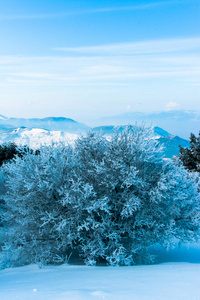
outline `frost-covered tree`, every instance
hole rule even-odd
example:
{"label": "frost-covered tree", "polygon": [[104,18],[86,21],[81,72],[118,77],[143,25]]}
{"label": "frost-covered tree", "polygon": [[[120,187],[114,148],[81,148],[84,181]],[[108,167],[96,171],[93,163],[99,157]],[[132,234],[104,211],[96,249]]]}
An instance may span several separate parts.
{"label": "frost-covered tree", "polygon": [[[0,226],[1,228],[3,226],[3,222],[2,217],[4,210],[4,202],[2,198],[2,194],[4,193],[4,182],[3,173],[1,169],[1,166],[0,169]],[[0,240],[1,242],[1,238]]]}
{"label": "frost-covered tree", "polygon": [[188,173],[183,167],[175,165],[172,161],[163,159],[162,150],[154,138],[150,129],[138,126],[130,126],[124,131],[116,134],[108,140],[104,136],[90,132],[86,136],[78,138],[73,147],[69,146],[43,147],[38,156],[28,151],[22,159],[18,157],[11,163],[4,165],[3,169],[7,191],[3,198],[7,207],[7,211],[4,216],[4,236],[3,257],[2,261],[7,265],[22,264],[34,262],[51,263],[64,261],[71,251],[77,250],[87,264],[94,264],[100,260],[104,260],[112,265],[143,263],[151,262],[150,248],[157,243],[168,246],[175,238],[182,242],[197,240],[199,232],[199,196],[193,174]]}
{"label": "frost-covered tree", "polygon": [[4,190],[3,181],[3,172],[2,174],[1,168],[2,164],[7,162],[14,158],[17,155],[19,155],[19,153],[17,145],[14,143],[5,143],[1,145],[0,146],[0,227],[2,227],[2,216],[4,209],[4,202],[1,196]]}
{"label": "frost-covered tree", "polygon": [[[17,157],[10,163],[8,163],[2,167],[5,179],[5,186],[7,191],[3,198],[6,204],[6,212],[4,215],[5,238],[4,252],[7,257],[7,264],[24,264],[32,262],[42,262],[46,263],[55,261],[56,258],[61,252],[65,254],[68,243],[64,244],[64,249],[58,250],[61,246],[58,227],[56,225],[62,223],[62,214],[64,214],[66,220],[69,216],[70,211],[64,211],[61,203],[63,198],[67,199],[67,194],[73,181],[72,175],[74,171],[73,152],[70,146],[66,147],[62,146],[43,147],[40,151],[40,155],[36,155],[31,151],[27,151],[23,158]],[[3,261],[6,263],[6,256]]]}
{"label": "frost-covered tree", "polygon": [[35,151],[26,146],[18,146],[14,143],[5,143],[1,145],[0,146],[0,228],[2,225],[2,215],[5,208],[5,203],[1,196],[1,195],[5,193],[4,177],[3,173],[2,168],[1,166],[9,162],[17,156],[21,158],[28,152],[34,153],[35,155],[39,155],[39,150],[35,150]]}
{"label": "frost-covered tree", "polygon": [[79,139],[76,144],[76,151],[84,170],[81,176],[83,181],[89,184],[93,193],[92,198],[88,205],[95,204],[95,208],[88,216],[80,233],[84,247],[83,256],[90,262],[95,261],[100,257],[112,264],[124,264],[148,262],[152,259],[149,253],[149,248],[157,242],[167,246],[174,237],[182,241],[194,240],[198,232],[199,212],[199,198],[193,178],[182,168],[176,166],[170,161],[162,160],[162,150],[154,139],[151,131],[142,127],[133,127],[129,126],[124,132],[115,134],[108,143],[100,136],[90,133],[87,137]]}

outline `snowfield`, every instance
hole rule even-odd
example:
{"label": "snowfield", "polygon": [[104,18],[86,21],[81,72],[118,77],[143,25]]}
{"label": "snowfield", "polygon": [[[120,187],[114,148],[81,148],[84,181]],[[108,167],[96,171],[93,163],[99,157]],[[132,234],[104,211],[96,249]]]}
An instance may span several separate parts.
{"label": "snowfield", "polygon": [[43,145],[50,145],[53,143],[69,143],[73,144],[76,139],[77,139],[78,135],[73,133],[60,131],[50,131],[38,128],[34,128],[30,129],[26,128],[16,128],[16,129],[8,131],[2,132],[1,135],[0,140],[0,144],[2,143],[13,142],[17,144],[18,145],[27,145],[33,149],[37,149],[41,147]]}
{"label": "snowfield", "polygon": [[159,258],[163,263],[152,265],[145,265],[126,267],[95,267],[66,265],[56,266],[51,266],[40,268],[36,265],[32,265],[18,268],[5,269],[0,271],[0,300],[11,300],[15,299],[22,300],[83,300],[97,299],[118,300],[145,300],[149,299],[156,300],[200,300],[200,244],[195,244],[189,249],[185,246],[179,249],[170,250],[169,252],[161,251]]}

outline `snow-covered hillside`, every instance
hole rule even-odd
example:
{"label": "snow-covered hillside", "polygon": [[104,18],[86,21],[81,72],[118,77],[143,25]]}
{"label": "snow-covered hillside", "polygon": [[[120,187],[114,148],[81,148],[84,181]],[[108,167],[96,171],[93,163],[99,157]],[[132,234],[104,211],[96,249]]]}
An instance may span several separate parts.
{"label": "snow-covered hillside", "polygon": [[42,145],[49,145],[53,143],[62,142],[67,142],[72,143],[78,136],[78,134],[68,132],[56,131],[50,131],[38,128],[29,129],[27,128],[17,128],[15,129],[10,129],[2,131],[0,131],[1,132],[0,139],[0,143],[10,142],[14,142],[19,145],[27,145],[33,149],[38,148]]}
{"label": "snow-covered hillside", "polygon": [[54,142],[72,142],[76,139],[78,135],[82,134],[88,131],[89,127],[83,124],[77,122],[71,119],[65,118],[57,118],[31,119],[27,119],[7,118],[2,116],[0,119],[0,143],[14,142],[19,145],[26,145],[32,148],[37,148],[43,145],[48,145]]}
{"label": "snow-covered hillside", "polygon": [[93,267],[74,265],[49,266],[41,268],[35,265],[31,265],[18,268],[5,269],[0,271],[0,299],[5,300],[19,299],[20,300],[89,300],[96,299],[119,300],[200,300],[200,246],[197,244],[188,249],[185,247],[167,252],[164,252],[160,264],[150,265],[143,265],[127,267],[108,267],[104,266],[98,267]]}

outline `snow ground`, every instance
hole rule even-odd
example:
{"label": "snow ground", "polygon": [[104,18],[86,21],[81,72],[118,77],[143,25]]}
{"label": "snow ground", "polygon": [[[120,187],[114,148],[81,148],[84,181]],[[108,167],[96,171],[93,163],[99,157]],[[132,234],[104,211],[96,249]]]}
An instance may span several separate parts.
{"label": "snow ground", "polygon": [[188,249],[184,247],[167,252],[159,250],[160,254],[158,261],[161,263],[153,265],[145,265],[126,267],[96,267],[64,265],[60,266],[51,266],[40,268],[36,265],[32,265],[18,268],[6,269],[0,271],[0,299],[5,300],[88,300],[97,299],[116,300],[193,300],[200,300],[200,244],[196,244]]}

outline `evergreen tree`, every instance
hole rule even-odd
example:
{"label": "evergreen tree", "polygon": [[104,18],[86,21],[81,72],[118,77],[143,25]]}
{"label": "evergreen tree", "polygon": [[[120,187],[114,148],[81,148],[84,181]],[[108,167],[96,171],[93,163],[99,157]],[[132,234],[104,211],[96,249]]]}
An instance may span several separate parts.
{"label": "evergreen tree", "polygon": [[190,171],[200,172],[200,133],[199,131],[199,136],[197,137],[192,133],[191,132],[190,139],[190,148],[183,148],[180,146],[179,145],[180,151],[179,159],[183,162],[184,167]]}
{"label": "evergreen tree", "polygon": [[17,156],[19,153],[17,146],[15,143],[8,143],[10,144],[6,144],[0,145],[0,166],[4,163],[2,162],[6,162],[14,158],[16,154]]}

